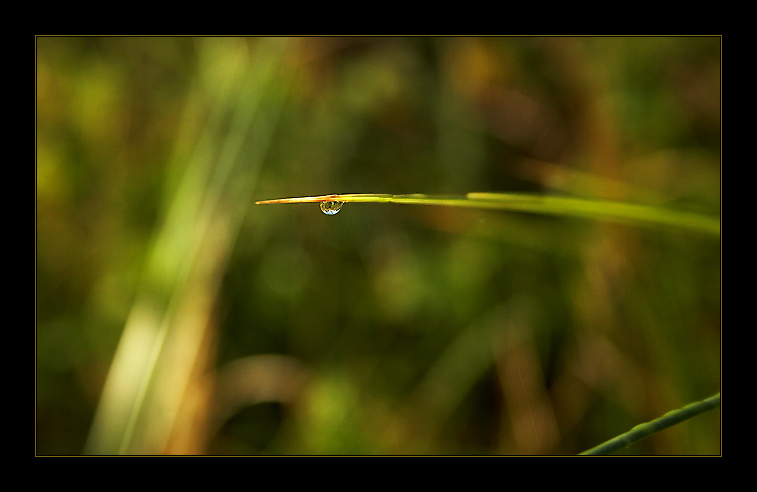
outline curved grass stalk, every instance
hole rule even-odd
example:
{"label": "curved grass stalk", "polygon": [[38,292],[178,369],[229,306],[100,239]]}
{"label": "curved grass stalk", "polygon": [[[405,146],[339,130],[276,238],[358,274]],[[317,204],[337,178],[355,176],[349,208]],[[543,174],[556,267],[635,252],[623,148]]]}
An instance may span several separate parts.
{"label": "curved grass stalk", "polygon": [[376,194],[340,194],[259,201],[255,204],[311,203],[329,201],[375,203],[390,203],[444,206],[504,210],[562,216],[574,216],[606,221],[622,222],[651,227],[669,226],[720,237],[720,219],[712,216],[674,210],[664,207],[603,200],[596,200],[568,197],[510,193],[470,193],[465,196],[433,196],[420,194],[404,195]]}
{"label": "curved grass stalk", "polygon": [[719,406],[721,397],[719,393],[702,401],[692,403],[676,410],[671,411],[659,418],[636,426],[629,431],[579,454],[584,455],[605,455],[624,447],[628,446],[662,430],[682,422],[702,413],[713,409]]}

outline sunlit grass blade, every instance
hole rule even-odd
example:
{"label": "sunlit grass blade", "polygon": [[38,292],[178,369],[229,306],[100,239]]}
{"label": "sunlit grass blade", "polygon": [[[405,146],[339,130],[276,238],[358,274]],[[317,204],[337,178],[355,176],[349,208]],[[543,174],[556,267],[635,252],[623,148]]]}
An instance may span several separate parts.
{"label": "sunlit grass blade", "polygon": [[323,195],[319,196],[303,197],[276,199],[258,201],[255,203],[259,205],[268,204],[301,203],[314,203],[328,201],[353,202],[388,202],[393,201],[395,195],[383,194],[333,194],[331,195]]}
{"label": "sunlit grass blade", "polygon": [[652,421],[638,425],[629,431],[605,442],[580,454],[583,455],[605,455],[632,444],[652,435],[653,434],[717,407],[720,403],[720,393],[709,398],[698,402],[692,403],[681,408],[667,413],[661,417]]}
{"label": "sunlit grass blade", "polygon": [[[192,91],[187,99],[185,122],[177,139],[177,150],[170,167],[176,183],[167,188],[163,222],[156,228],[156,237],[130,313],[109,371],[85,448],[87,454],[162,454],[180,451],[177,436],[186,436],[193,431],[177,423],[187,414],[186,395],[209,356],[203,357],[208,337],[212,338],[214,305],[232,248],[287,97],[288,84],[280,69],[293,43],[284,38],[265,38],[251,47],[244,40],[224,38],[199,41],[199,73],[223,73],[203,80],[202,90]],[[244,146],[250,141],[255,143],[250,150]]]}
{"label": "sunlit grass blade", "polygon": [[470,193],[465,196],[435,196],[419,194],[405,195],[373,194],[340,194],[259,201],[255,204],[306,203],[329,201],[375,203],[390,203],[460,207],[483,209],[494,209],[562,216],[582,217],[597,220],[629,223],[635,225],[653,227],[673,227],[695,231],[714,236],[720,236],[720,218],[706,215],[675,210],[665,207],[604,200],[598,200],[570,197],[512,193]]}

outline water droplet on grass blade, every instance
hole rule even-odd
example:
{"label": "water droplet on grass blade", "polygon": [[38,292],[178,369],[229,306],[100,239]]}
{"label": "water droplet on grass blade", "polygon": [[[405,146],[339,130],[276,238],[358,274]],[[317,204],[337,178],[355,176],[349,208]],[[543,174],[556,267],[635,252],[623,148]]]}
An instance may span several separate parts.
{"label": "water droplet on grass blade", "polygon": [[324,201],[320,203],[320,207],[322,212],[327,215],[333,215],[337,214],[340,210],[344,202],[334,201]]}

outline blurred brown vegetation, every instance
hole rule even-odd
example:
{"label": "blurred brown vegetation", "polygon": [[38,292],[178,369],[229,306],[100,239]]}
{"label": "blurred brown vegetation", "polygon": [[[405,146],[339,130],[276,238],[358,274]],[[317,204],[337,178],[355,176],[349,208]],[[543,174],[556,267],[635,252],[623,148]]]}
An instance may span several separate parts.
{"label": "blurred brown vegetation", "polygon": [[[473,191],[516,191],[604,198],[659,205],[716,216],[720,215],[721,45],[719,37],[261,38],[37,37],[36,44],[37,137],[36,198],[36,454],[575,454],[670,410],[721,391],[721,241],[676,230],[643,230],[580,219],[433,207],[349,203],[334,218],[321,214],[316,204],[253,206],[254,200],[335,193],[465,193]],[[719,409],[658,434],[622,452],[638,454],[720,454]]]}

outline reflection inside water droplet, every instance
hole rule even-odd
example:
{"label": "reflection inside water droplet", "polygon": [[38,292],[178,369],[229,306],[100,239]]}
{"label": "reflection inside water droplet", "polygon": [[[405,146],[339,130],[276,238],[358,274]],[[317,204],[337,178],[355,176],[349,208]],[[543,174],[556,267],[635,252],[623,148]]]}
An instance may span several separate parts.
{"label": "reflection inside water droplet", "polygon": [[337,214],[340,210],[344,202],[334,201],[324,201],[320,203],[320,207],[322,212],[327,215],[333,215]]}

